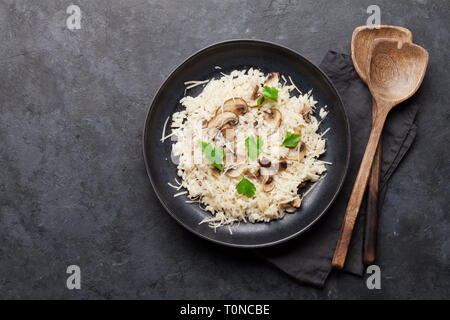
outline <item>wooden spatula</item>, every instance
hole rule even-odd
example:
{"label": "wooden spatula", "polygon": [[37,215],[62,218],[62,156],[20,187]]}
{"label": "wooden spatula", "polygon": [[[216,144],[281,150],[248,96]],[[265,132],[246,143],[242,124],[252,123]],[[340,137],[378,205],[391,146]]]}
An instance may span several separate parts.
{"label": "wooden spatula", "polygon": [[[351,47],[351,53],[352,59],[355,69],[363,81],[367,83],[366,76],[367,60],[370,46],[375,38],[386,38],[397,39],[406,42],[412,42],[412,33],[407,29],[399,26],[381,25],[378,29],[361,26],[355,29],[352,36]],[[378,198],[381,159],[381,139],[376,152],[369,179],[367,201],[367,208],[365,224],[363,258],[364,264],[371,264],[375,261],[376,255],[376,248],[378,228],[378,206],[379,196]],[[375,121],[375,111],[372,116],[372,121]]]}
{"label": "wooden spatula", "polygon": [[373,111],[375,115],[370,136],[347,208],[343,223],[340,232],[332,263],[334,267],[342,269],[344,265],[353,229],[365,190],[384,123],[389,112],[392,108],[412,96],[419,88],[423,80],[428,62],[428,52],[423,48],[414,44],[392,39],[379,38],[374,40],[370,46],[366,68],[367,84],[372,94],[374,100]]}

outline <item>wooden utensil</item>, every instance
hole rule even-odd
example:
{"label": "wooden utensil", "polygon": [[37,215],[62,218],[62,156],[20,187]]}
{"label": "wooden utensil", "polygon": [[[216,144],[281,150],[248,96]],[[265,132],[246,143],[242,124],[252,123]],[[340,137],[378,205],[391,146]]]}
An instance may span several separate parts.
{"label": "wooden utensil", "polygon": [[423,80],[428,62],[428,52],[423,48],[414,44],[392,39],[379,38],[374,40],[370,47],[366,66],[367,84],[375,102],[373,106],[375,115],[369,139],[347,208],[343,223],[340,231],[337,244],[332,263],[334,267],[342,269],[344,265],[353,229],[368,180],[375,153],[387,115],[392,108],[412,96],[419,88]]}
{"label": "wooden utensil", "polygon": [[403,27],[386,25],[381,25],[379,29],[371,29],[367,26],[356,27],[352,35],[351,48],[351,54],[355,69],[362,80],[367,84],[367,78],[366,74],[367,66],[367,60],[370,47],[373,41],[378,38],[398,39],[404,42],[412,42],[412,35],[411,31]]}
{"label": "wooden utensil", "polygon": [[[412,33],[408,29],[397,26],[382,25],[377,29],[371,28],[364,26],[357,27],[352,34],[351,49],[351,53],[352,59],[355,69],[362,80],[367,83],[366,77],[367,59],[370,46],[373,40],[377,38],[386,38],[397,39],[406,42],[412,42]],[[376,151],[369,179],[367,202],[367,208],[365,224],[365,230],[363,254],[363,262],[366,264],[371,264],[375,261],[376,253],[376,247],[378,227],[378,201],[379,181],[381,161],[381,138]],[[372,121],[374,122],[376,113],[375,112],[376,108],[373,108]]]}

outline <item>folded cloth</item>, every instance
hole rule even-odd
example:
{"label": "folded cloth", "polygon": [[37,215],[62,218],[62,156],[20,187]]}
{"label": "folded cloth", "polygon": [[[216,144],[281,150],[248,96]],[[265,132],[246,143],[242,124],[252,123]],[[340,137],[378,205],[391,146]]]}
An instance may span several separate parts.
{"label": "folded cloth", "polygon": [[[341,97],[350,122],[351,138],[351,152],[350,163],[346,179],[339,195],[329,210],[314,226],[298,237],[285,243],[272,247],[256,250],[257,254],[270,263],[301,282],[322,288],[332,269],[331,263],[337,241],[338,235],[352,189],[369,137],[372,119],[372,97],[367,87],[360,79],[355,70],[350,56],[330,51],[326,55],[319,67],[328,75]],[[388,116],[383,132],[382,141],[382,156],[380,178],[379,208],[381,214],[382,204],[390,178],[414,140],[416,132],[414,121],[418,108],[414,101],[408,101],[393,109]],[[351,244],[348,253],[344,270],[353,274],[362,275],[363,271],[362,255],[365,208],[363,203],[353,233]]]}

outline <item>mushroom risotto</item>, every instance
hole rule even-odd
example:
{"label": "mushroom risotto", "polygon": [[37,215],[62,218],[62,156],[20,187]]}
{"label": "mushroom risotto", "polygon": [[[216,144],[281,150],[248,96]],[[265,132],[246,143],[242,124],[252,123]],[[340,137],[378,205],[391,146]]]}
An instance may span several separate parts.
{"label": "mushroom risotto", "polygon": [[299,193],[308,181],[316,182],[325,171],[327,162],[318,159],[325,151],[325,140],[323,136],[326,132],[318,133],[320,120],[313,115],[317,113],[322,119],[326,114],[325,109],[315,112],[316,102],[310,93],[302,94],[289,77],[289,81],[277,72],[272,72],[266,75],[259,70],[252,68],[248,70],[236,70],[219,78],[206,81],[186,81],[187,90],[197,85],[206,85],[197,97],[185,96],[179,101],[184,109],[173,114],[171,124],[172,132],[166,136],[164,125],[162,141],[172,136],[172,155],[177,164],[178,175],[181,179],[177,186],[169,184],[178,190],[175,196],[186,194],[188,198],[187,202],[198,202],[205,211],[209,211],[212,215],[201,222],[208,222],[213,228],[240,221],[249,222],[266,222],[283,217],[286,212],[293,212],[301,207],[302,197]]}

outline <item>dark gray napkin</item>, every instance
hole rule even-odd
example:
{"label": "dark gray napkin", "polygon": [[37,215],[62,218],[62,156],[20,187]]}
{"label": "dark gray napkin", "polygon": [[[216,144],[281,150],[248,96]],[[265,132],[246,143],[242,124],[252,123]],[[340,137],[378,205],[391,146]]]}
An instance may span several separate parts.
{"label": "dark gray napkin", "polygon": [[[322,287],[331,271],[331,263],[339,232],[346,208],[368,140],[371,128],[372,98],[367,86],[361,81],[355,70],[350,56],[329,51],[319,66],[329,77],[338,91],[341,97],[350,122],[351,136],[351,151],[350,164],[346,180],[338,197],[327,213],[317,224],[300,236],[288,242],[272,247],[258,250],[257,254],[281,270],[304,283]],[[380,180],[379,208],[382,209],[382,204],[390,178],[414,140],[416,132],[414,121],[419,106],[413,102],[406,102],[393,110],[389,115],[384,128],[382,140],[382,158]],[[363,275],[362,253],[365,209],[364,203],[357,218],[344,270],[357,275]]]}

